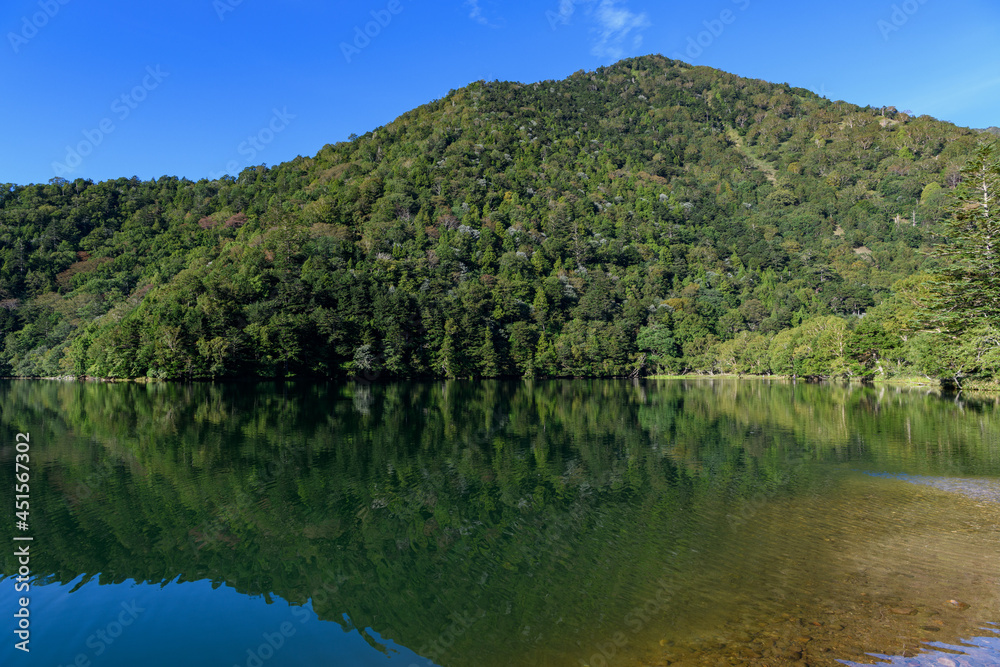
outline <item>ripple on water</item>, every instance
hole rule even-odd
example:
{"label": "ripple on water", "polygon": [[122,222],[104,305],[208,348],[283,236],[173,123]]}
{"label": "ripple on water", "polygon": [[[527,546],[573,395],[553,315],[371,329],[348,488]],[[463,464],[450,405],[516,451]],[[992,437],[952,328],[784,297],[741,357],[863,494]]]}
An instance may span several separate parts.
{"label": "ripple on water", "polygon": [[[713,664],[834,666],[870,664],[1000,666],[998,638],[978,636],[993,631],[983,626],[1000,615],[997,586],[1000,576],[996,558],[998,507],[975,496],[844,471],[848,473],[823,494],[775,500],[762,506],[744,524],[722,536],[729,547],[703,566],[702,586],[694,586],[694,597],[713,600],[715,614],[694,625],[682,622],[691,610],[674,606],[669,624],[654,628],[659,636],[646,635],[648,651],[631,656],[643,665],[671,665],[675,667]],[[989,481],[966,486],[973,489],[989,489]],[[688,586],[697,579],[689,569],[684,578]],[[634,660],[607,664],[637,664]]]}
{"label": "ripple on water", "polygon": [[[890,665],[904,667],[991,667],[1000,666],[1000,636],[992,635],[972,638],[959,645],[951,645],[939,642],[929,642],[927,646],[942,650],[929,650],[913,656],[895,656],[879,654],[868,654],[885,661]],[[870,664],[841,660],[841,663],[852,667]],[[982,629],[995,632],[991,627]]]}
{"label": "ripple on water", "polygon": [[977,500],[984,500],[992,502],[1000,502],[1000,480],[993,479],[928,476],[915,475],[900,473],[876,472],[867,472],[870,476],[888,479],[893,479],[932,487],[944,491],[958,493]]}

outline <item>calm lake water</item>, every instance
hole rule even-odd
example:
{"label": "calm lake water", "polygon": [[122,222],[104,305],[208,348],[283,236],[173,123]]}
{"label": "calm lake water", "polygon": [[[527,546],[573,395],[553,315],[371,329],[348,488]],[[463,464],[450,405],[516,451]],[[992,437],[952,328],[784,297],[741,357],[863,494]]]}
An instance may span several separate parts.
{"label": "calm lake water", "polygon": [[[342,384],[118,385],[29,381],[0,383],[0,480],[9,495],[15,480],[15,434],[31,433],[30,529],[15,530],[12,503],[0,564],[0,611],[6,621],[0,664],[17,665],[274,667],[280,665],[434,666],[771,665],[1000,665],[1000,427],[1000,406],[993,400],[911,390],[708,380]],[[31,535],[31,653],[15,650],[16,578],[15,535]]]}

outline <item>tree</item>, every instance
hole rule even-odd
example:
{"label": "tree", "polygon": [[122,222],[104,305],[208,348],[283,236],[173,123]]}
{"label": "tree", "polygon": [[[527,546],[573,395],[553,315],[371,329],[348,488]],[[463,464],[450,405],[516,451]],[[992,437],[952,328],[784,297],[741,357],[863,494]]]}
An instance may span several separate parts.
{"label": "tree", "polygon": [[454,320],[449,318],[445,323],[443,343],[438,353],[437,366],[441,374],[448,379],[454,379],[459,377],[460,371],[455,340],[458,333],[458,327]]}
{"label": "tree", "polygon": [[932,293],[928,301],[928,322],[943,328],[953,335],[958,335],[980,324],[1000,322],[1000,157],[995,143],[982,143],[962,171],[963,181],[954,192],[948,218],[942,224],[944,241],[934,247],[931,254],[941,262],[932,280]]}
{"label": "tree", "polygon": [[864,377],[872,377],[876,372],[882,375],[887,374],[883,364],[883,359],[892,351],[900,346],[901,341],[898,335],[887,332],[881,323],[870,315],[865,317],[851,333],[847,340],[846,351],[847,355],[851,360],[851,370],[855,373]]}
{"label": "tree", "polygon": [[677,357],[677,346],[669,328],[659,325],[651,325],[640,329],[637,340],[638,350],[649,353],[649,360],[660,372],[664,371],[676,373],[679,369],[679,361]]}

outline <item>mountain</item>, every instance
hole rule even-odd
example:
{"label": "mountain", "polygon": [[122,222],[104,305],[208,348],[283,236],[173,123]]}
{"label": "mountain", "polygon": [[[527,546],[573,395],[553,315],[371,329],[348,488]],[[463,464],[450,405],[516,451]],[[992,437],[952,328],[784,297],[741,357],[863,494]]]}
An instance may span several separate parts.
{"label": "mountain", "polygon": [[[921,354],[893,323],[903,302],[892,286],[927,269],[926,249],[980,134],[933,118],[827,100],[803,89],[746,78],[649,55],[555,81],[529,84],[479,81],[407,113],[386,126],[274,167],[257,166],[221,180],[78,180],[0,187],[0,371],[8,375],[191,378],[304,375],[377,377],[580,376],[717,371],[819,375],[921,372]],[[873,335],[881,342],[875,359],[862,347]]]}

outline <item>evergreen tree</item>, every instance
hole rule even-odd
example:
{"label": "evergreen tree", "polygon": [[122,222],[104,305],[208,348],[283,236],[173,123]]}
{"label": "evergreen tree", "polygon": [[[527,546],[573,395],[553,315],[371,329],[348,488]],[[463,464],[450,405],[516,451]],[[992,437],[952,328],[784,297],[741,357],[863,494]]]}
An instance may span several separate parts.
{"label": "evergreen tree", "polygon": [[943,241],[934,247],[931,254],[941,262],[932,280],[932,292],[928,302],[928,323],[935,325],[954,335],[959,335],[978,325],[989,323],[1000,323],[1000,161],[995,142],[981,144],[962,172],[963,180],[954,193],[949,216],[942,224]]}

